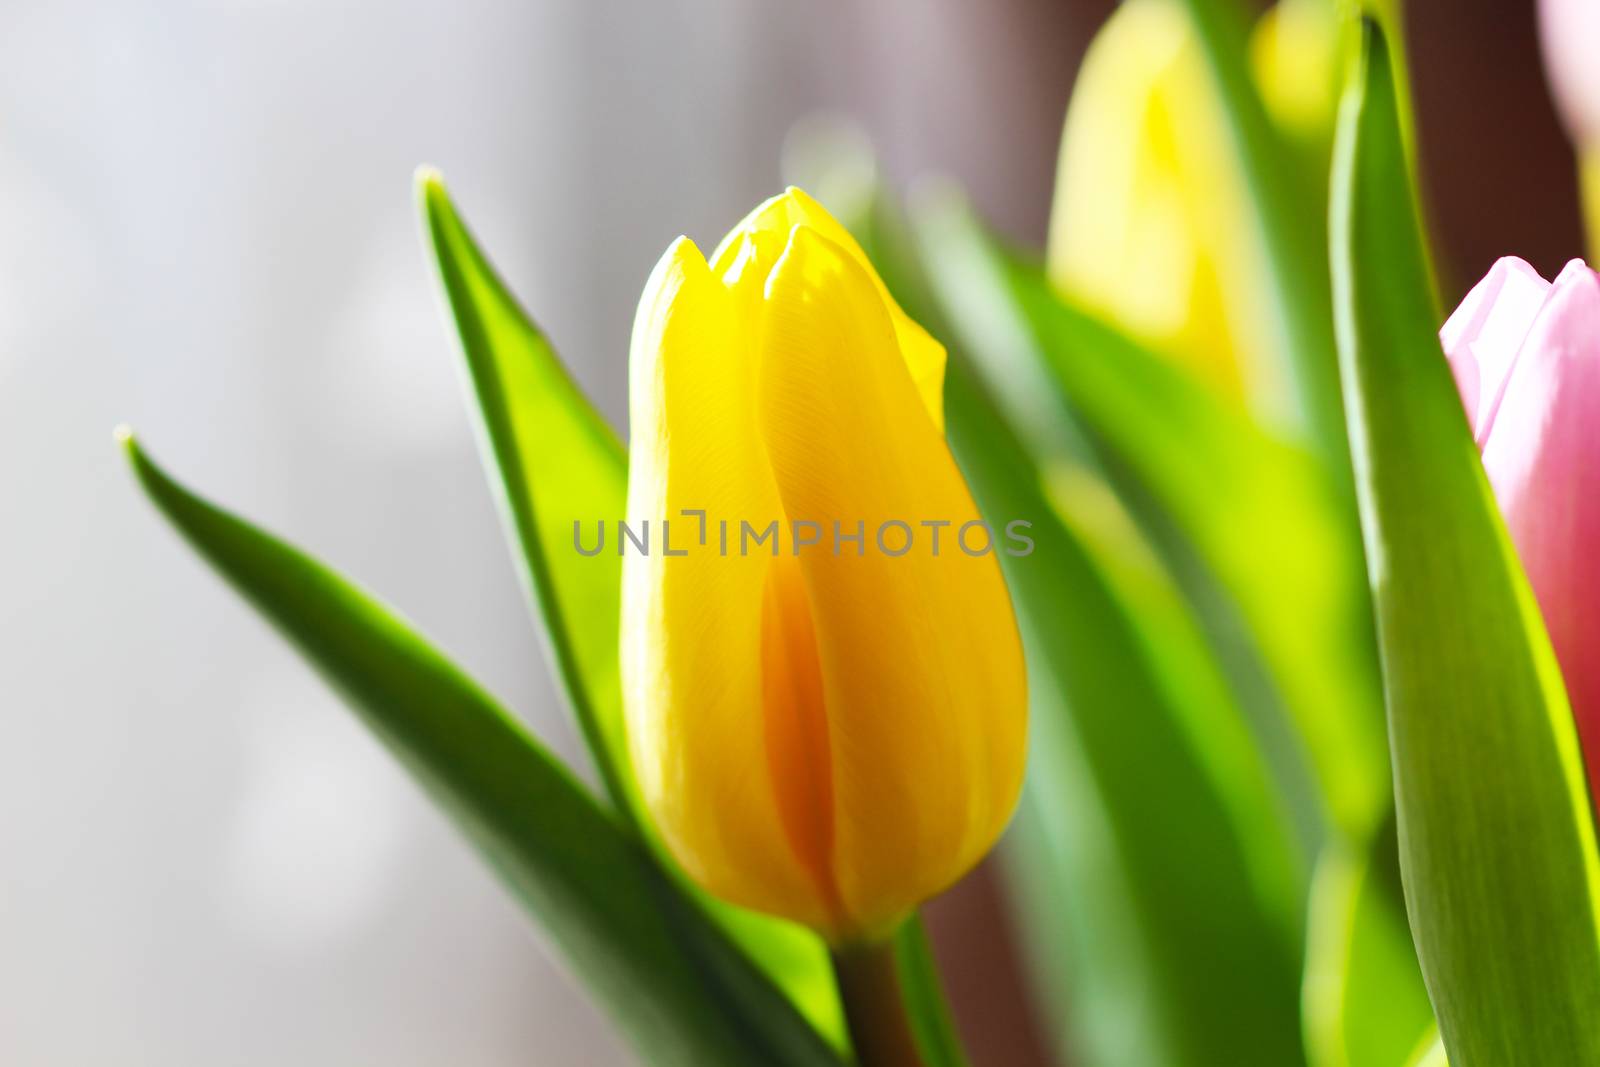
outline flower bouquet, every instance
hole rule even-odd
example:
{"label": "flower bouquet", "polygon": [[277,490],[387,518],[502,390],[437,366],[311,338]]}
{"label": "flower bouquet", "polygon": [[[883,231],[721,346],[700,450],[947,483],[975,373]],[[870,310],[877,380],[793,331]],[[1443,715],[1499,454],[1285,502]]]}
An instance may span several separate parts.
{"label": "flower bouquet", "polygon": [[[509,292],[433,170],[416,178],[422,234],[460,350],[481,450],[522,582],[593,767],[591,788],[409,623],[325,565],[187,490],[119,430],[138,484],[174,528],[323,675],[472,841],[644,1063],[957,1067],[968,1063],[918,911],[996,848],[1044,1034],[1060,1063],[1114,1067],[1490,1067],[1600,1064],[1600,861],[1584,754],[1600,746],[1600,677],[1592,621],[1600,588],[1600,276],[1577,260],[1552,281],[1508,257],[1445,315],[1416,192],[1408,85],[1395,4],[1282,0],[1254,26],[1223,0],[1126,0],[1092,45],[1067,115],[1050,243],[1042,260],[997,241],[951,183],[928,178],[901,195],[878,183],[850,137],[812,144],[794,186],[753,209],[708,254],[684,237],[667,248],[645,286],[631,338],[627,445],[573,383],[549,339]],[[1600,147],[1600,17],[1586,0],[1548,0],[1543,10],[1551,67],[1576,141]]]}

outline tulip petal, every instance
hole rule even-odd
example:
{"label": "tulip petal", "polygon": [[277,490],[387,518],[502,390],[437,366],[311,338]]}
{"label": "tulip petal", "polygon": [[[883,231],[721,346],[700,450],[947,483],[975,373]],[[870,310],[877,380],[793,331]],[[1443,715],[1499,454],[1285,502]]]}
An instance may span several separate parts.
{"label": "tulip petal", "polygon": [[946,354],[944,347],[899,307],[853,236],[825,209],[801,189],[791,186],[783,193],[761,204],[726,236],[711,258],[714,272],[721,274],[733,260],[742,235],[753,232],[765,232],[785,241],[794,226],[805,224],[845,251],[867,274],[890,315],[901,352],[929,415],[943,433],[943,385]]}
{"label": "tulip petal", "polygon": [[[857,934],[881,933],[907,905],[944,889],[971,866],[996,839],[1014,806],[1025,750],[1025,682],[1020,640],[994,552],[975,556],[961,550],[956,532],[980,517],[938,428],[924,416],[924,400],[898,351],[892,310],[855,254],[810,226],[799,224],[767,282],[756,397],[757,420],[785,514],[849,534],[862,527],[865,544],[836,543],[798,556],[816,637],[827,714],[834,809],[834,877]],[[946,521],[937,553],[925,521]],[[970,548],[983,548],[983,533],[975,527],[966,532]]]}
{"label": "tulip petal", "polygon": [[1540,0],[1540,37],[1549,80],[1564,122],[1572,138],[1581,144],[1591,144],[1600,139],[1600,63],[1596,62],[1595,49],[1600,46],[1600,7],[1591,0]]}
{"label": "tulip petal", "polygon": [[1535,269],[1517,257],[1505,257],[1497,261],[1488,273],[1469,293],[1441,330],[1439,335],[1479,445],[1487,438],[1491,412],[1517,353],[1551,288]]}
{"label": "tulip petal", "polygon": [[1261,294],[1268,286],[1239,167],[1230,153],[1226,120],[1190,14],[1171,0],[1132,0],[1118,5],[1087,51],[1070,101],[1061,146],[1047,255],[1050,276],[1064,293],[1161,352],[1173,356],[1225,396],[1250,398],[1265,409],[1282,411],[1291,388],[1283,376],[1274,322]]}
{"label": "tulip petal", "polygon": [[1600,598],[1600,412],[1600,277],[1579,263],[1563,272],[1527,337],[1508,381],[1483,452],[1484,464],[1540,608],[1562,669],[1583,746],[1589,757],[1591,782],[1600,764],[1600,664],[1585,652],[1593,645],[1596,605]]}
{"label": "tulip petal", "polygon": [[[751,244],[741,262],[730,262],[729,286],[714,276],[691,242],[680,238],[658,264],[641,301],[631,352],[631,461],[627,512],[635,529],[648,520],[653,528],[649,554],[625,553],[622,640],[630,748],[642,793],[673,853],[699,883],[729,901],[829,930],[835,919],[822,907],[812,876],[793,851],[767,766],[769,741],[763,718],[763,631],[771,558],[739,553],[740,522],[762,529],[782,515],[756,441],[749,319],[759,299],[761,278]],[[704,544],[697,518],[681,515],[682,509],[704,509],[708,518]],[[729,522],[729,553],[720,552],[719,519]],[[662,541],[661,520],[670,522],[671,546]]]}

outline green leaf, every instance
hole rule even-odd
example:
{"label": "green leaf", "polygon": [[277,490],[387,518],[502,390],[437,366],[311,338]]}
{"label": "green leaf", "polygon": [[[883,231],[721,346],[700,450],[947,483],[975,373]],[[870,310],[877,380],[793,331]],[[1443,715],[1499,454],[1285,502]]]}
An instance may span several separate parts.
{"label": "green leaf", "polygon": [[574,971],[611,1014],[647,1062],[688,1066],[773,1063],[838,1067],[839,1060],[783,996],[733,948],[695,905],[672,886],[637,839],[625,830],[501,707],[394,614],[318,562],[191,494],[164,474],[125,431],[121,437],[133,470],[148,497],[194,548],[320,672],[460,827],[549,935]]}
{"label": "green leaf", "polygon": [[1449,1067],[1449,1061],[1443,1044],[1436,1033],[1430,1035],[1418,1049],[1414,1057],[1410,1062],[1409,1067]]}
{"label": "green leaf", "polygon": [[1153,559],[1127,555],[1138,535],[1114,521],[1115,498],[1080,472],[1040,471],[965,365],[953,358],[946,400],[950,438],[983,512],[996,521],[1027,517],[1036,546],[1028,557],[1003,559],[1024,634],[1033,698],[1029,772],[1018,827],[1044,850],[1024,890],[1033,952],[1076,962],[1068,987],[1049,990],[1075,1009],[1068,1026],[1089,1062],[1284,1066],[1302,1061],[1296,990],[1300,966],[1292,839],[1261,763],[1176,596]]}
{"label": "green leaf", "polygon": [[571,379],[546,336],[524,312],[483,255],[451,203],[440,174],[424,168],[417,173],[417,188],[424,229],[460,342],[476,403],[477,429],[491,483],[515,545],[519,576],[539,613],[561,683],[611,802],[626,819],[637,818],[624,732],[617,646],[621,567],[614,553],[585,556],[575,549],[576,523],[588,530],[625,514],[627,455],[617,437]]}
{"label": "green leaf", "polygon": [[[614,807],[647,838],[665,867],[677,871],[639,805],[626,746],[618,656],[621,560],[614,552],[585,556],[574,548],[575,524],[581,524],[588,544],[596,525],[625,515],[627,456],[618,438],[568,375],[550,341],[518,304],[457,213],[439,174],[424,168],[417,181],[423,227],[460,342],[475,399],[481,449],[514,546],[524,587],[539,612],[559,677]],[[691,887],[707,909],[838,1048],[846,1045],[844,1016],[825,948],[816,936],[795,925],[723,904]]]}
{"label": "green leaf", "polygon": [[1391,818],[1367,846],[1356,848],[1335,839],[1320,858],[1312,898],[1303,1004],[1308,1051],[1312,1067],[1404,1067],[1411,1063],[1420,1038],[1437,1032],[1415,953],[1403,904],[1395,826]]}
{"label": "green leaf", "polygon": [[903,1000],[926,1067],[967,1067],[968,1061],[947,1004],[938,968],[919,915],[902,924],[896,933],[894,946],[897,972],[901,984]]}
{"label": "green leaf", "polygon": [[[942,301],[1003,406],[1035,455],[1090,453],[1101,461],[1196,606],[1263,746],[1273,755],[1277,782],[1300,816],[1308,844],[1317,847],[1325,819],[1359,840],[1369,837],[1389,807],[1389,787],[1381,704],[1355,517],[1315,456],[1266,432],[1238,409],[1225,405],[1180,370],[1057,296],[1039,270],[1000,250],[958,197],[930,195],[918,202],[918,233]],[[1307,793],[1306,764],[1314,765],[1321,793]]]}
{"label": "green leaf", "polygon": [[1332,235],[1340,356],[1382,657],[1394,764],[1402,866],[1413,933],[1445,1046],[1455,1067],[1600,1063],[1600,951],[1594,890],[1600,867],[1574,724],[1546,633],[1495,506],[1437,337],[1438,321],[1407,175],[1389,58],[1381,32],[1368,21],[1343,103],[1336,155]]}
{"label": "green leaf", "polygon": [[1184,0],[1217,89],[1244,178],[1257,213],[1256,233],[1269,265],[1273,298],[1280,315],[1301,408],[1325,459],[1341,486],[1349,464],[1343,432],[1332,335],[1324,234],[1320,212],[1310,205],[1321,204],[1320,188],[1308,189],[1293,179],[1294,156],[1273,125],[1254,84],[1249,63],[1249,22],[1245,7],[1237,0]]}
{"label": "green leaf", "polygon": [[[1195,1064],[1237,1062],[1213,995],[1246,997],[1239,1026],[1261,1025],[1263,1061],[1288,1064],[1300,1055],[1291,975],[1299,946],[1292,840],[1251,743],[1232,714],[1219,714],[1219,682],[1175,598],[1146,559],[1130,566],[1125,558],[1140,535],[1115,522],[1116,501],[1081,470],[1057,464],[1047,476],[1025,450],[959,354],[953,351],[946,392],[952,442],[985,514],[1000,522],[1024,514],[1048,532],[1034,554],[1056,561],[1058,540],[1071,548],[1061,562],[1072,582],[1015,566],[1009,574],[1030,659],[1030,771],[1005,850],[1006,868],[1020,903],[1025,952],[1048,1001],[1070,1006],[1052,1014],[1054,1042],[1068,1062]],[[880,192],[852,226],[904,308],[948,342],[919,254],[894,204]],[[1190,810],[1201,840],[1231,839],[1207,863],[1175,874],[1162,866],[1168,841],[1178,843],[1169,856],[1183,856]],[[1155,766],[1117,776],[1117,763],[1140,759],[1139,731],[1152,728]],[[1119,674],[1131,656],[1153,677],[1126,703]],[[1078,581],[1102,592],[1080,616],[1073,612]],[[1196,900],[1219,899],[1227,917],[1218,927]],[[1079,524],[1070,532],[1062,523],[1041,479]],[[1239,953],[1210,939],[1230,937],[1235,924],[1247,928]],[[1115,603],[1115,629],[1103,632],[1096,608]],[[1117,593],[1092,568],[1102,565],[1119,573]],[[1081,736],[1073,716],[1089,716],[1092,727]],[[1007,380],[1026,393],[1032,383],[1025,376]],[[1162,873],[1146,884],[1139,876],[1159,868]],[[1164,755],[1183,769],[1168,775]],[[1125,712],[1120,725],[1109,722],[1114,709]]]}

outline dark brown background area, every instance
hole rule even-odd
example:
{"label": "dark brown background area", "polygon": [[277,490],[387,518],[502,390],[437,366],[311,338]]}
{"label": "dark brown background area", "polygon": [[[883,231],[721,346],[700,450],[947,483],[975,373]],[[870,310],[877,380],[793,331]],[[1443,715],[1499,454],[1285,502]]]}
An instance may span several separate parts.
{"label": "dark brown background area", "polygon": [[[1409,0],[1406,31],[1411,60],[1426,209],[1445,302],[1452,306],[1500,255],[1517,254],[1550,277],[1583,249],[1573,154],[1560,128],[1544,83],[1532,0]],[[1037,247],[1045,233],[1062,117],[1085,44],[1114,5],[1098,0],[1012,0],[941,9],[949,37],[969,44],[964,59],[937,69],[858,63],[857,67],[920,89],[907,95],[878,84],[858,87],[860,106],[877,128],[897,131],[882,140],[891,169],[923,170],[931,163],[962,178],[986,216],[1010,235]],[[981,1067],[1030,1067],[1048,1064],[1038,1022],[1060,1009],[1026,1001],[998,879],[994,859],[926,911],[961,1029]],[[886,61],[898,51],[893,40],[879,40]]]}
{"label": "dark brown background area", "polygon": [[1532,0],[1416,0],[1410,6],[1407,36],[1412,55],[1425,191],[1446,299],[1461,295],[1501,255],[1518,254],[1550,277],[1569,259],[1583,254],[1574,155],[1560,128],[1544,82]]}

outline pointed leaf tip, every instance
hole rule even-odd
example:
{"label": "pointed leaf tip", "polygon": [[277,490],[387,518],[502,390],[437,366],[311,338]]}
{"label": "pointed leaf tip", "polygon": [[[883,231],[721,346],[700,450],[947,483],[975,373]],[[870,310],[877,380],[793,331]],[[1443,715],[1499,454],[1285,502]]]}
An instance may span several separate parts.
{"label": "pointed leaf tip", "polygon": [[430,196],[436,192],[442,194],[445,188],[443,173],[434,165],[425,163],[417,166],[413,175],[413,184],[421,196]]}
{"label": "pointed leaf tip", "polygon": [[[419,223],[471,383],[484,458],[529,599],[544,625],[547,649],[615,812],[644,832],[627,757],[618,656],[621,560],[615,555],[590,559],[569,550],[574,523],[625,513],[627,457],[620,439],[572,379],[549,339],[519,303],[475,239],[437,172],[425,167],[417,173]],[[816,937],[773,921],[714,909],[740,943],[830,1037],[842,1041],[843,1018],[825,952]]]}
{"label": "pointed leaf tip", "polygon": [[124,422],[113,430],[113,437],[142,489],[151,500],[164,510],[163,497],[170,483],[164,474],[149,457],[132,427]]}
{"label": "pointed leaf tip", "polygon": [[1457,1063],[1600,1063],[1600,1021],[1591,1009],[1600,991],[1600,859],[1572,714],[1547,635],[1496,506],[1438,336],[1440,321],[1405,153],[1394,75],[1382,34],[1368,23],[1342,109],[1333,171],[1332,273],[1340,333],[1339,354],[1386,686],[1402,870],[1414,942],[1444,1040]]}
{"label": "pointed leaf tip", "polygon": [[661,881],[659,869],[640,845],[515,718],[399,616],[321,563],[189,491],[141,453],[130,434],[122,440],[141,488],[179,534],[315,667],[481,851],[642,1055],[677,1067],[771,1063],[795,1067],[843,1067],[806,1022],[691,901]]}
{"label": "pointed leaf tip", "polygon": [[441,225],[458,222],[442,172],[432,165],[424,164],[417,167],[413,177],[414,194],[423,230],[424,243],[434,250],[435,256],[441,254],[439,243],[444,237],[438,230]]}
{"label": "pointed leaf tip", "polygon": [[1355,82],[1364,91],[1370,91],[1373,84],[1370,80],[1375,73],[1382,75],[1382,83],[1392,92],[1392,76],[1390,72],[1390,60],[1387,36],[1380,21],[1371,12],[1364,12],[1361,17],[1356,42],[1356,69],[1362,76]]}

